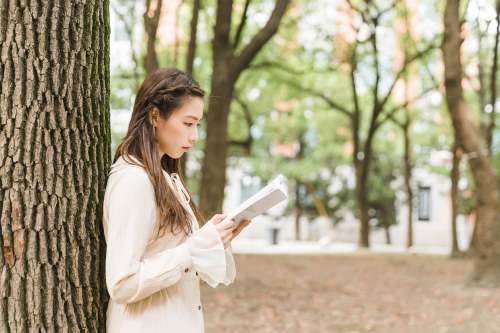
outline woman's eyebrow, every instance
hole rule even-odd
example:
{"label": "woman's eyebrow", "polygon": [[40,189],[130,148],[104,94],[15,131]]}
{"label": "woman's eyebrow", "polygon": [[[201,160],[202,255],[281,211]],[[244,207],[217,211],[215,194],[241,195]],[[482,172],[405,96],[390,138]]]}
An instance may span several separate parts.
{"label": "woman's eyebrow", "polygon": [[197,117],[190,115],[185,116],[188,118],[191,118],[197,121],[201,120],[201,118],[197,118]]}

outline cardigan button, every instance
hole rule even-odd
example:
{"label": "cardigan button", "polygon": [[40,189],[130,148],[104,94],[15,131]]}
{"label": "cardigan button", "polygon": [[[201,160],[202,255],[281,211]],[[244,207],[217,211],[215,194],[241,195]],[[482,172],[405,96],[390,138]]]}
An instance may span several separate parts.
{"label": "cardigan button", "polygon": [[187,267],[184,271],[185,273],[189,272],[189,269]]}
{"label": "cardigan button", "polygon": [[194,273],[197,275],[195,276],[198,276],[198,272]]}
{"label": "cardigan button", "polygon": [[201,310],[201,305],[199,305],[198,308],[198,310]]}

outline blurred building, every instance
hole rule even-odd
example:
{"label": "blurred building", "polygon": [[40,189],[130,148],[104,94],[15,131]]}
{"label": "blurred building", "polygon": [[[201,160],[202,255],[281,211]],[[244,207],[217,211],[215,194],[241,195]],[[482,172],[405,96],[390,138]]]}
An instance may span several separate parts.
{"label": "blurred building", "polygon": [[[449,177],[423,169],[415,168],[414,173],[414,182],[416,186],[414,209],[413,231],[414,235],[414,246],[421,248],[444,248],[451,249],[452,234],[451,227],[451,197],[450,193],[451,185]],[[322,217],[311,220],[305,216],[300,219],[301,240],[345,243],[357,243],[359,234],[359,222],[355,217],[352,211],[345,211],[342,222],[335,225],[331,219]],[[293,240],[295,236],[295,217],[281,215],[286,207],[285,203],[278,206],[267,215],[255,218],[253,223],[242,232],[240,238],[269,239],[271,229],[276,227],[280,228],[279,240]],[[224,211],[229,212],[263,186],[258,178],[249,176],[245,173],[244,168],[227,170],[228,180],[226,188],[226,200],[224,204]],[[406,193],[402,190],[395,190],[397,198],[396,206],[398,223],[389,229],[392,244],[398,246],[406,245],[408,207],[406,203]],[[459,215],[457,221],[459,246],[463,250],[467,249],[472,234],[473,222],[463,215]],[[444,151],[438,151],[431,154],[431,166],[451,167],[451,153]],[[375,221],[373,221],[370,237],[371,244],[386,244],[386,235],[384,229],[375,229]],[[353,185],[354,173],[348,165],[344,169]],[[394,184],[394,188],[402,188],[403,179],[397,179],[402,184]]]}

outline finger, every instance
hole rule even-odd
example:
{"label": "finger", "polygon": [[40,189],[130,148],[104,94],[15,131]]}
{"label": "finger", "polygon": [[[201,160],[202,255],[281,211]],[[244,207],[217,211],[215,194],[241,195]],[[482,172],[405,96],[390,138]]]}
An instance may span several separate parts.
{"label": "finger", "polygon": [[242,223],[241,223],[234,229],[233,233],[238,233],[243,229],[245,225],[243,221]]}
{"label": "finger", "polygon": [[250,224],[251,220],[245,220],[241,222],[235,230],[236,231],[238,231],[238,233],[243,229]]}
{"label": "finger", "polygon": [[217,214],[213,216],[211,220],[216,224],[221,222],[222,221],[223,221],[226,216],[225,214]]}
{"label": "finger", "polygon": [[221,222],[220,225],[224,230],[231,230],[235,228],[235,224],[234,220],[231,219],[224,222]]}
{"label": "finger", "polygon": [[229,239],[231,239],[232,235],[232,231],[228,229],[226,230],[224,230],[222,235],[221,238],[226,241]]}
{"label": "finger", "polygon": [[232,237],[230,233],[224,237],[223,243],[226,245],[228,245],[232,239]]}
{"label": "finger", "polygon": [[222,220],[227,216],[224,214],[216,214],[215,217],[220,220]]}

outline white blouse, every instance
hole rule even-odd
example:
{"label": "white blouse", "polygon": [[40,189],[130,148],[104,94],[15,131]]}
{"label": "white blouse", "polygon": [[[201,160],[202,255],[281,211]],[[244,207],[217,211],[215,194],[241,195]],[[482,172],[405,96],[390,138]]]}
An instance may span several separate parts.
{"label": "white blouse", "polygon": [[177,174],[164,173],[168,183],[175,191],[179,199],[191,216],[193,233],[188,237],[183,233],[168,233],[154,241],[152,238],[155,232],[156,210],[153,187],[143,167],[130,164],[121,157],[112,166],[105,193],[103,215],[104,231],[107,245],[106,256],[106,283],[110,298],[107,313],[107,332],[142,332],[169,332],[195,333],[204,332],[203,310],[201,305],[199,284],[201,279],[214,288],[220,283],[227,285],[233,283],[236,275],[235,263],[230,249],[225,250],[223,243],[213,223],[208,222],[200,229],[189,204],[190,199]]}

